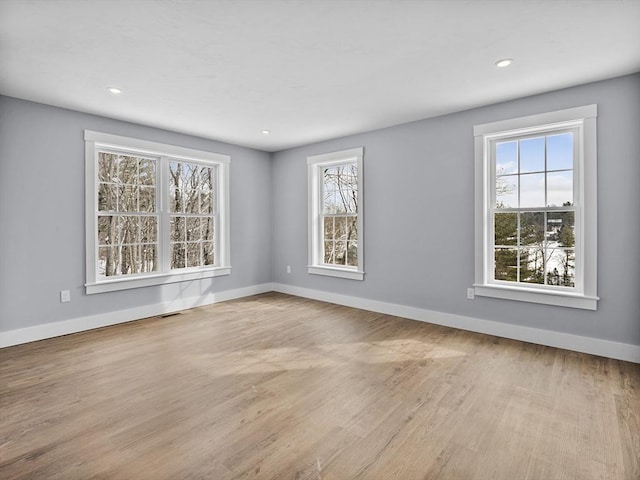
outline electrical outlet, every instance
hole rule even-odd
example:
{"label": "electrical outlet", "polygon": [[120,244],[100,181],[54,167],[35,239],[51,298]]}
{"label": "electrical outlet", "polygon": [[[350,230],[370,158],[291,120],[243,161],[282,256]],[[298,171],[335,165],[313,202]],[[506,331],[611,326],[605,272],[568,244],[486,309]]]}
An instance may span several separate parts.
{"label": "electrical outlet", "polygon": [[475,297],[475,292],[474,288],[467,288],[467,299],[473,300]]}
{"label": "electrical outlet", "polygon": [[71,301],[70,294],[70,290],[63,290],[61,291],[60,292],[60,302],[65,303],[65,302],[69,302]]}
{"label": "electrical outlet", "polygon": [[286,270],[288,274],[290,274],[292,270],[291,271],[291,266],[289,265],[287,265]]}

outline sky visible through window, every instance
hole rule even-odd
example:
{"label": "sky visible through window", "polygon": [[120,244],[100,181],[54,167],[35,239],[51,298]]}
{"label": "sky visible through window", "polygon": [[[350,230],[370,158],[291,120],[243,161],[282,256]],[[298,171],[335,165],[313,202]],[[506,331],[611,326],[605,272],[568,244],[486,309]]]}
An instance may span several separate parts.
{"label": "sky visible through window", "polygon": [[530,208],[573,204],[573,132],[562,133],[496,143],[496,208]]}

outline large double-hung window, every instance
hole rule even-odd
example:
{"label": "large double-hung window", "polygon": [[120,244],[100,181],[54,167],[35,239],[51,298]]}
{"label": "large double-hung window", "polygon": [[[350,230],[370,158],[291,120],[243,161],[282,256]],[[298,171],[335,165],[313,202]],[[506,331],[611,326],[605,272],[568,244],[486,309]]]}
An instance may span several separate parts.
{"label": "large double-hung window", "polygon": [[589,309],[596,309],[596,105],[476,126],[476,272],[475,293],[480,295]]}
{"label": "large double-hung window", "polygon": [[85,131],[86,153],[86,215],[87,293],[96,293],[229,274],[228,181],[229,156],[90,131]]}

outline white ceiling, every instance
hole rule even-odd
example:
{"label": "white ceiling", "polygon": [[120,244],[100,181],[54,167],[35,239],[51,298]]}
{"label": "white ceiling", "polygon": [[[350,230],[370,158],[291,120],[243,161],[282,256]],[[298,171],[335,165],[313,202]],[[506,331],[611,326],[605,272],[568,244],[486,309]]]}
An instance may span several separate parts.
{"label": "white ceiling", "polygon": [[[323,0],[33,0],[0,0],[0,93],[11,96],[271,151],[477,107],[492,103],[640,71],[640,0]],[[507,56],[516,60],[512,66],[499,70],[493,63]],[[118,97],[107,91],[109,85],[124,89]],[[264,128],[273,131],[269,136],[260,133]]]}

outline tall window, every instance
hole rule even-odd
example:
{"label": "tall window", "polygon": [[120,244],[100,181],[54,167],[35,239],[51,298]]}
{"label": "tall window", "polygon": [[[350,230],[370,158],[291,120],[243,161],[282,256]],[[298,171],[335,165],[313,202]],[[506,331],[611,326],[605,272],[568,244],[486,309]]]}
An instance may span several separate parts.
{"label": "tall window", "polygon": [[596,243],[595,232],[595,105],[476,127],[477,203],[476,244],[476,294],[583,308],[595,308],[597,298],[595,294]]}
{"label": "tall window", "polygon": [[308,273],[327,275],[362,280],[364,275],[363,264],[362,195],[362,176],[363,148],[349,150],[308,157],[309,179],[310,236],[309,249],[310,262],[308,269]]}
{"label": "tall window", "polygon": [[171,269],[180,269],[192,267],[203,267],[215,264],[214,239],[216,209],[214,208],[215,174],[217,166],[202,165],[184,162],[172,161],[169,164],[169,201],[170,221]]}
{"label": "tall window", "polygon": [[228,207],[228,156],[94,132],[86,131],[87,279],[87,294],[229,274]]}
{"label": "tall window", "polygon": [[158,229],[159,217],[156,202],[157,181],[156,174],[158,159],[130,154],[123,154],[104,148],[97,152],[97,236],[98,240],[97,273],[100,278],[144,273],[158,271]]}
{"label": "tall window", "polygon": [[580,131],[576,128],[568,129],[554,128],[543,133],[507,137],[491,142],[491,154],[496,173],[494,186],[495,198],[491,205],[494,261],[493,280],[499,281],[575,288],[575,233],[574,162],[579,149],[574,146]]}

